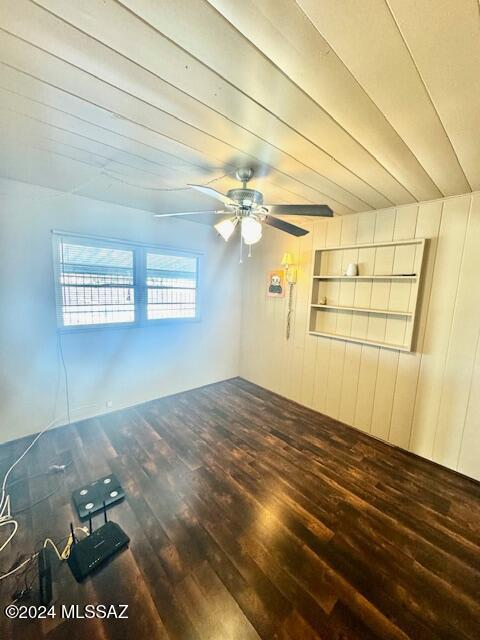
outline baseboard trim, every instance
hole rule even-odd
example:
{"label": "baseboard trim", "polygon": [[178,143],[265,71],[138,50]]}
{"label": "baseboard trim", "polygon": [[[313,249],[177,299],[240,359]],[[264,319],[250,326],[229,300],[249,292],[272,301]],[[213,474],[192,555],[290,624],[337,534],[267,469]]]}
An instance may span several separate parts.
{"label": "baseboard trim", "polygon": [[[155,402],[164,398],[172,398],[187,392],[206,388],[224,382],[235,380],[240,376],[233,376],[228,378],[217,380],[195,387],[188,388],[172,393],[162,395],[152,398],[115,407],[114,409],[106,408],[100,411],[87,412],[73,419],[69,422],[65,421],[48,429],[45,433],[52,432],[72,425],[81,424],[82,422],[106,415],[113,414],[128,409]],[[0,443],[0,447],[9,446],[16,444],[21,444],[24,440],[27,445],[29,441],[36,437],[41,430]],[[84,407],[101,407],[101,405],[95,405],[84,405]],[[71,413],[74,413],[77,409],[73,408]]]}
{"label": "baseboard trim", "polygon": [[390,448],[398,451],[406,455],[423,461],[440,468],[465,480],[467,480],[476,485],[480,485],[480,480],[467,475],[461,472],[441,464],[435,461],[403,448],[388,442],[378,437],[359,429],[354,426],[327,415],[280,394],[240,375],[236,377],[275,396],[284,400],[288,401],[304,410],[306,410],[342,425],[359,433],[363,434],[366,438],[375,440]]}

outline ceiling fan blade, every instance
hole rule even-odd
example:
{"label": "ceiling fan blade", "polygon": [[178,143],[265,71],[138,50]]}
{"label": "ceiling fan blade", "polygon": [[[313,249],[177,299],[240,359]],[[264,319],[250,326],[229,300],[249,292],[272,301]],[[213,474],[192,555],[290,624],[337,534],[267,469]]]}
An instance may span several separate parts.
{"label": "ceiling fan blade", "polygon": [[288,204],[286,205],[267,205],[269,212],[274,215],[293,215],[310,216],[333,217],[333,210],[327,205],[322,204],[314,205],[307,205],[299,204],[301,205]]}
{"label": "ceiling fan blade", "polygon": [[214,198],[222,202],[223,204],[233,206],[238,206],[238,203],[234,201],[234,200],[223,194],[210,187],[205,186],[201,185],[189,184],[188,186],[212,198]]}
{"label": "ceiling fan blade", "polygon": [[207,210],[205,211],[196,211],[180,212],[176,212],[160,214],[153,214],[154,217],[165,217],[182,216],[186,215],[209,214],[228,214],[232,212],[220,210]]}
{"label": "ceiling fan blade", "polygon": [[270,215],[267,215],[264,220],[264,223],[268,225],[290,234],[299,237],[305,235],[309,233],[309,231],[292,224],[283,220],[281,220]]}

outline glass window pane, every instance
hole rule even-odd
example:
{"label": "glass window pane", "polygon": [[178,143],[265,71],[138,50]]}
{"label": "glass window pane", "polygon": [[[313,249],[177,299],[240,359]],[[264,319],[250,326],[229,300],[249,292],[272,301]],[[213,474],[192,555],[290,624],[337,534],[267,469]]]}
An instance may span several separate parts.
{"label": "glass window pane", "polygon": [[60,256],[60,275],[62,314],[64,326],[133,322],[135,318],[133,251],[111,247],[91,246],[69,242],[60,242],[59,248]]}
{"label": "glass window pane", "polygon": [[147,316],[148,320],[172,318],[196,318],[197,259],[194,257],[176,256],[157,253],[147,253],[146,261],[147,271]]}

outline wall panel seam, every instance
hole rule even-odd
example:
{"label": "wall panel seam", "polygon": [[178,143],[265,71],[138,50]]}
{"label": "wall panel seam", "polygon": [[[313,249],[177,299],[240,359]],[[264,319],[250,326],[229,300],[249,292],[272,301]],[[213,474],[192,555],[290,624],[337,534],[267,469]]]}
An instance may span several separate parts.
{"label": "wall panel seam", "polygon": [[459,269],[457,277],[454,302],[451,320],[448,335],[447,348],[443,364],[442,379],[440,394],[438,405],[436,412],[435,425],[435,431],[432,444],[431,452],[432,460],[434,455],[437,438],[439,417],[442,400],[444,392],[446,371],[450,354],[453,330],[453,328],[457,311],[458,297],[461,280],[462,268],[464,263],[465,253],[465,249],[469,232],[473,203],[473,197],[470,196],[469,210],[463,238],[463,242]]}
{"label": "wall panel seam", "polygon": [[[417,406],[419,387],[419,381],[421,373],[424,355],[423,348],[429,320],[431,308],[431,301],[433,285],[437,263],[438,253],[438,249],[440,242],[440,234],[443,222],[444,210],[444,203],[442,203],[441,212],[437,233],[435,249],[435,254],[433,258],[432,278],[430,284],[428,294],[428,298],[425,313],[425,322],[423,334],[421,338],[422,350],[420,353],[420,360],[416,377],[415,394],[414,405],[410,425],[410,433],[408,446],[408,450],[411,450],[413,434],[413,427],[415,423],[415,417],[417,410]],[[420,337],[418,334],[417,338],[417,342],[420,342]],[[418,216],[420,213],[419,209]]]}

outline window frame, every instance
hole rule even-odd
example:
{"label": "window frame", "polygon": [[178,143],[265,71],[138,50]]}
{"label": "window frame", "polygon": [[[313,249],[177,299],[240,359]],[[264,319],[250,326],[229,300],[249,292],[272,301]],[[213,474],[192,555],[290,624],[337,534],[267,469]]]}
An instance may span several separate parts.
{"label": "window frame", "polygon": [[[118,329],[146,328],[181,323],[195,323],[201,321],[200,306],[200,274],[202,266],[203,253],[193,250],[149,243],[131,241],[115,238],[52,230],[53,263],[54,277],[54,300],[56,312],[57,330],[62,333],[66,333]],[[71,243],[133,251],[133,259],[134,320],[130,322],[123,322],[69,325],[63,325],[62,287],[60,277],[61,271],[60,247],[62,240]],[[196,259],[195,284],[195,317],[164,318],[148,319],[147,292],[147,278],[146,257],[149,252],[175,256],[192,258]]]}

